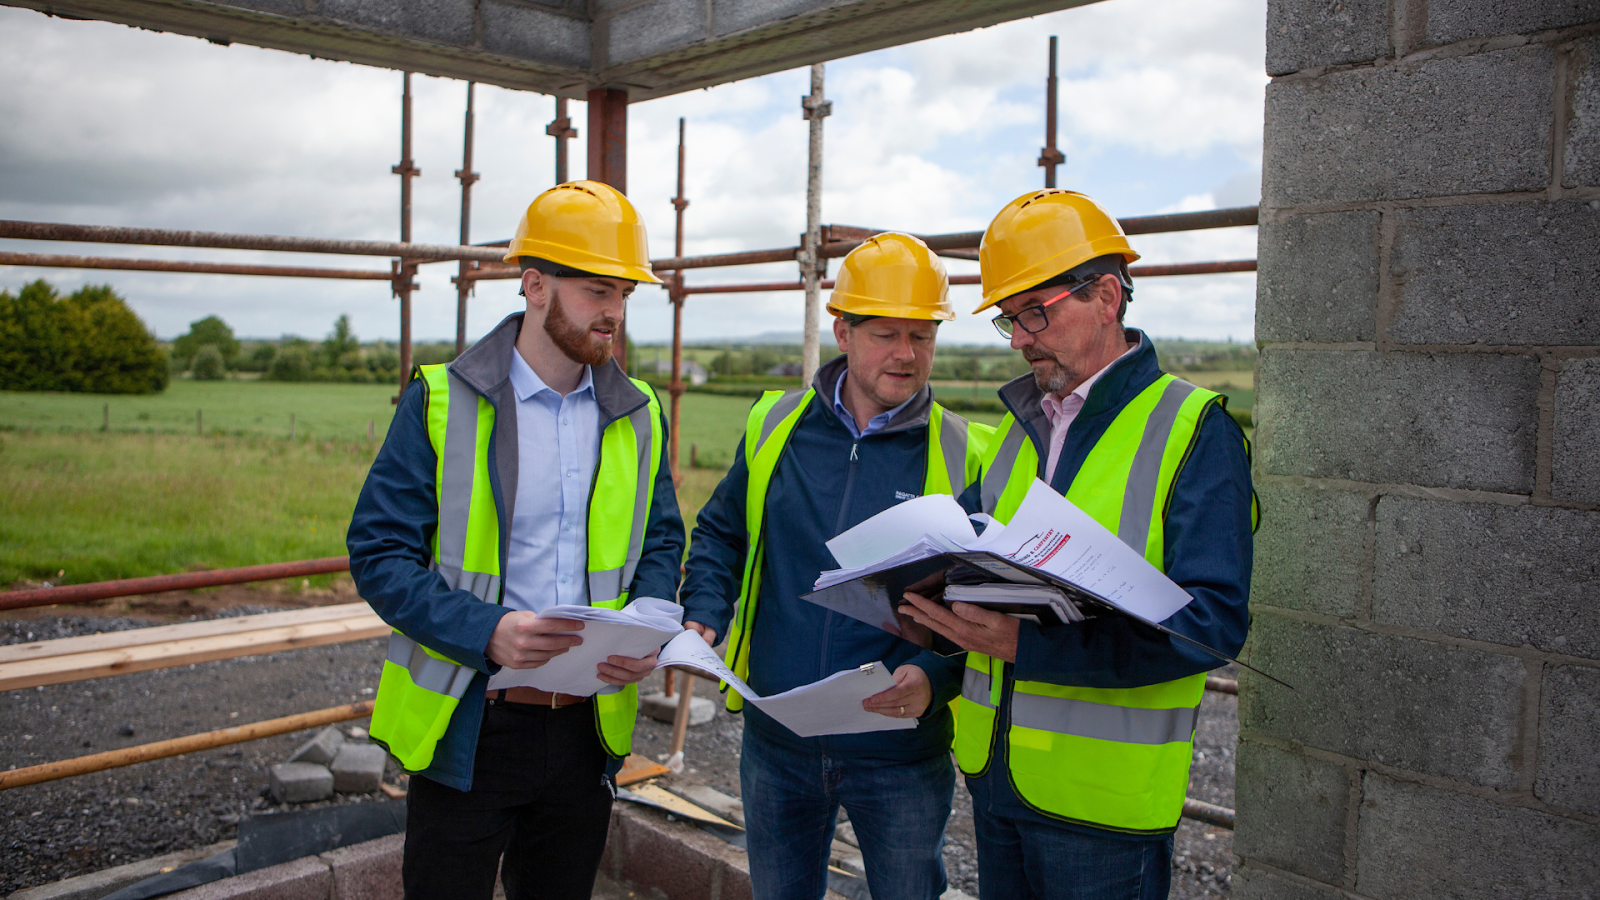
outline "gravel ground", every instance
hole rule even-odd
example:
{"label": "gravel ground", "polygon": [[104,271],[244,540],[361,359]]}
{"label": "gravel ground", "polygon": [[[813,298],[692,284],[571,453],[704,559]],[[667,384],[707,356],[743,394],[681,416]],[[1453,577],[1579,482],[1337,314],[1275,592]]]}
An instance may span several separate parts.
{"label": "gravel ground", "polygon": [[[234,837],[240,816],[277,808],[263,796],[269,766],[281,761],[314,732],[308,731],[0,792],[0,895],[67,877]],[[367,699],[376,686],[385,644],[381,639],[0,693],[0,766],[16,768]],[[1189,794],[1232,809],[1237,718],[1235,697],[1207,692],[1203,706]],[[1172,898],[1189,900],[1227,896],[1232,864],[1231,831],[1184,820],[1177,833]],[[14,643],[124,629],[192,618],[189,606],[174,601],[139,616],[49,616],[37,611],[0,618],[0,643]],[[715,720],[688,732],[685,775],[738,797],[738,759],[743,719],[726,713],[719,702]],[[952,886],[977,896],[977,872],[969,795],[959,779],[944,855]],[[664,760],[670,743],[670,725],[641,717],[635,752]],[[232,593],[220,611],[208,601],[211,614],[240,615],[284,609],[284,598]],[[337,590],[299,602],[348,602],[354,598]],[[340,796],[327,803],[353,803],[383,796]],[[699,696],[715,697],[706,682],[698,681]],[[386,780],[396,782],[400,774],[391,762]],[[659,689],[660,673],[642,687]]]}

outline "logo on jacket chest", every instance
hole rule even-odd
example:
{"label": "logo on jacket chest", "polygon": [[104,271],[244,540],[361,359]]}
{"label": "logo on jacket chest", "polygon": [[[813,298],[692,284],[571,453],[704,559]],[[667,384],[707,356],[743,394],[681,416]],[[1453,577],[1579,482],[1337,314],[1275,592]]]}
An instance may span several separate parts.
{"label": "logo on jacket chest", "polygon": [[894,493],[896,501],[903,501],[915,499],[921,496],[920,494],[906,492],[904,491],[896,490]]}

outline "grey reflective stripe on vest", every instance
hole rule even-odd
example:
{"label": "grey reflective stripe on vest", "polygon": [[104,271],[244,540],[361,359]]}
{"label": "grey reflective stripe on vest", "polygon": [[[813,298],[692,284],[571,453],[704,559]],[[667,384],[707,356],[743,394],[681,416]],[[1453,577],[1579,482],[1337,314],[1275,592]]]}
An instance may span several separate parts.
{"label": "grey reflective stripe on vest", "polygon": [[1175,378],[1163,391],[1162,395],[1147,419],[1139,445],[1133,460],[1125,490],[1118,530],[1118,538],[1143,556],[1154,512],[1162,462],[1169,438],[1182,405],[1195,389],[1195,385]]}
{"label": "grey reflective stripe on vest", "polygon": [[992,514],[997,507],[999,499],[1009,481],[1023,443],[1029,439],[1022,427],[1013,419],[993,462],[983,476],[981,491],[982,510]]}
{"label": "grey reflective stripe on vest", "polygon": [[452,373],[448,375],[449,393],[442,471],[438,488],[440,500],[438,531],[439,561],[444,569],[459,571],[464,561],[475,468],[478,408],[477,395]]}
{"label": "grey reflective stripe on vest", "polygon": [[961,696],[967,700],[994,710],[994,706],[990,699],[991,691],[991,675],[967,665],[964,670]]}
{"label": "grey reflective stripe on vest", "polygon": [[1012,694],[1011,723],[1016,726],[1057,733],[1125,743],[1154,745],[1191,740],[1200,707],[1168,709],[1146,709],[1103,704],[1080,700],[1016,692]]}
{"label": "grey reflective stripe on vest", "polygon": [[752,458],[760,451],[779,423],[796,409],[807,392],[803,390],[794,390],[785,393],[769,410],[761,425],[761,432],[754,448],[749,451]]}
{"label": "grey reflective stripe on vest", "polygon": [[446,566],[436,559],[430,565],[430,569],[441,574],[451,589],[468,591],[482,600],[493,603],[498,603],[501,576],[491,574],[467,571],[458,566]]}
{"label": "grey reflective stripe on vest", "polygon": [[608,602],[621,596],[631,582],[641,556],[647,524],[647,508],[653,486],[650,480],[650,464],[654,450],[650,405],[646,404],[628,415],[635,436],[638,476],[628,551],[623,567],[587,573],[590,602]]}
{"label": "grey reflective stripe on vest", "polygon": [[965,488],[966,456],[969,428],[966,420],[945,410],[941,416],[940,445],[953,495],[960,496]]}
{"label": "grey reflective stripe on vest", "polygon": [[425,651],[420,644],[397,631],[391,634],[387,655],[388,661],[407,669],[413,684],[426,690],[459,699],[464,695],[475,673],[473,669],[434,657]]}

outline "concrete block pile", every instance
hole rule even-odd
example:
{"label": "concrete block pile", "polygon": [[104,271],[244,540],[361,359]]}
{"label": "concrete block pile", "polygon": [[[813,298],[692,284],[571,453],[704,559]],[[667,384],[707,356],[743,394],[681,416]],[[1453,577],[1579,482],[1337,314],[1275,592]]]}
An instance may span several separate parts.
{"label": "concrete block pile", "polygon": [[337,728],[328,727],[306,742],[284,763],[270,768],[270,793],[277,803],[303,803],[329,799],[336,793],[369,793],[379,790],[388,756],[382,747],[363,740],[348,740]]}

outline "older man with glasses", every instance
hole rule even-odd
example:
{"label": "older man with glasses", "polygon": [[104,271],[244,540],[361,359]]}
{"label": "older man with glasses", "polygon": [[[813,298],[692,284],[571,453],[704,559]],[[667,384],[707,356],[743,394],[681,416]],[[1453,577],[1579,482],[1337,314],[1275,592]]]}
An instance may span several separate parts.
{"label": "older man with glasses", "polygon": [[[1256,511],[1246,440],[1219,395],[1162,373],[1150,338],[1122,323],[1133,288],[1127,265],[1137,259],[1117,221],[1093,200],[1076,192],[1047,190],[1014,199],[990,224],[980,252],[984,298],[976,313],[999,304],[995,326],[1030,363],[1034,373],[1005,385],[1000,394],[1009,411],[985,454],[982,481],[963,495],[963,503],[1009,522],[1035,478],[1043,479],[1190,593],[1193,601],[1162,624],[1228,655],[1237,655],[1248,629],[1247,601]],[[956,755],[973,797],[982,900],[1155,900],[1168,896],[1173,837],[1182,808],[1204,675],[1219,662],[1203,652],[1118,616],[1049,627],[956,602],[948,609],[910,593],[906,613],[969,650],[957,712]]]}

